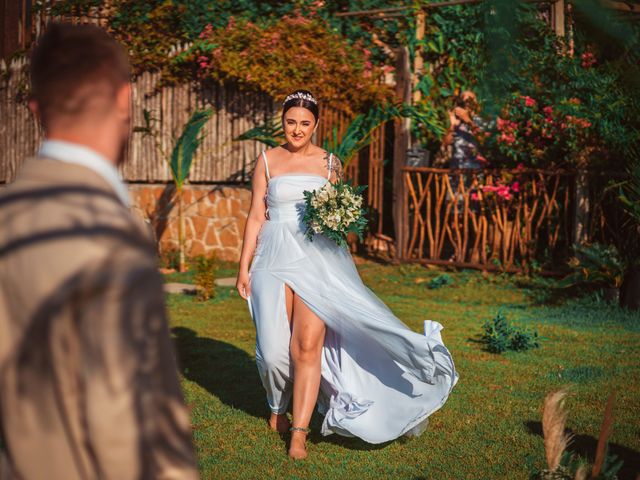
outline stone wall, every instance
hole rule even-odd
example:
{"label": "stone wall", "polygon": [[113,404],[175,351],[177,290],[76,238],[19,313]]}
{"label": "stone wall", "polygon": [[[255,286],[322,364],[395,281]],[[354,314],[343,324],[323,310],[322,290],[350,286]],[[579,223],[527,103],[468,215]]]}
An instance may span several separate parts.
{"label": "stone wall", "polygon": [[[250,189],[243,186],[189,185],[184,187],[183,194],[186,245],[184,250],[188,256],[215,253],[220,260],[238,261],[242,245],[242,237],[250,205],[251,195]],[[177,204],[171,202],[175,191],[173,185],[129,184],[132,206],[132,210],[152,225],[159,243],[160,251],[177,250],[178,244],[178,212]]]}

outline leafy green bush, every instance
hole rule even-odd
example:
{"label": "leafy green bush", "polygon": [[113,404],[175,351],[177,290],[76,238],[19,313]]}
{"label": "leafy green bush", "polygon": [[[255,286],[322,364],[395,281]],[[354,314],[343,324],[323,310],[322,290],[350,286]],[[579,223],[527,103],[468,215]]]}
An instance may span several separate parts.
{"label": "leafy green bush", "polygon": [[168,269],[173,269],[177,270],[179,267],[180,254],[178,249],[171,248],[166,250],[161,251],[159,257],[159,263],[160,267]]}
{"label": "leafy green bush", "polygon": [[612,287],[620,287],[624,277],[625,268],[623,263],[617,250],[614,246],[607,246],[596,243],[593,244],[575,247],[575,256],[569,261],[569,265],[573,271],[560,282],[561,287],[585,286]]}
{"label": "leafy green bush", "polygon": [[193,264],[196,270],[194,281],[197,287],[197,298],[201,301],[206,301],[215,296],[215,280],[218,268],[218,261],[214,254],[209,255],[211,256],[200,255],[195,258]]}
{"label": "leafy green bush", "polygon": [[502,313],[499,311],[495,318],[484,323],[483,330],[482,341],[486,344],[487,350],[493,353],[502,353],[508,350],[521,351],[539,347],[539,337],[537,331],[518,327],[510,324]]}
{"label": "leafy green bush", "polygon": [[429,289],[437,289],[454,283],[452,277],[446,273],[437,276],[430,280],[427,285]]}

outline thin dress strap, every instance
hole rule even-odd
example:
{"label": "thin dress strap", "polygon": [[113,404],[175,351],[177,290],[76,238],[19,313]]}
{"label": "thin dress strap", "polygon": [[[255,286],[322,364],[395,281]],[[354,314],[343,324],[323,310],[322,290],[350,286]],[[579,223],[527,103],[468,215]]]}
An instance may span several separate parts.
{"label": "thin dress strap", "polygon": [[328,175],[327,179],[330,179],[331,174],[332,162],[333,154],[331,153],[329,154],[328,169]]}
{"label": "thin dress strap", "polygon": [[268,164],[267,160],[266,151],[263,150],[262,152],[262,156],[264,161],[267,178],[268,179],[270,179],[269,169],[268,168]]}

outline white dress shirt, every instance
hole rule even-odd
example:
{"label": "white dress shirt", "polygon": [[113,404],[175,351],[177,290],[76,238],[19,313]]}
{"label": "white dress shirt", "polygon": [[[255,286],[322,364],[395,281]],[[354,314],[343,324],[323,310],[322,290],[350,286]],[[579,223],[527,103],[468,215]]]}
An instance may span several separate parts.
{"label": "white dress shirt", "polygon": [[83,166],[92,170],[102,177],[114,190],[118,197],[126,207],[130,207],[130,201],[127,187],[121,178],[117,168],[102,155],[91,149],[82,145],[64,141],[56,140],[46,140],[42,142],[38,155],[44,157],[75,164]]}

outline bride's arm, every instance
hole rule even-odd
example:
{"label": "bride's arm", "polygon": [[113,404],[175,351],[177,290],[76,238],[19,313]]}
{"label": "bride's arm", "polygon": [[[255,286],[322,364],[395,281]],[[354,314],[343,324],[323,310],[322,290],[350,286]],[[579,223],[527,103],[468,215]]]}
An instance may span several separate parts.
{"label": "bride's arm", "polygon": [[344,180],[344,174],[341,160],[337,156],[333,155],[331,161],[331,165],[330,182],[333,183],[337,182],[339,180]]}
{"label": "bride's arm", "polygon": [[264,164],[260,157],[257,158],[252,178],[252,197],[251,204],[246,223],[243,236],[243,244],[240,257],[239,266],[239,271],[236,286],[241,297],[245,299],[250,295],[249,274],[249,269],[250,263],[257,245],[257,239],[260,229],[266,218],[266,206],[264,200],[267,188],[267,183]]}

